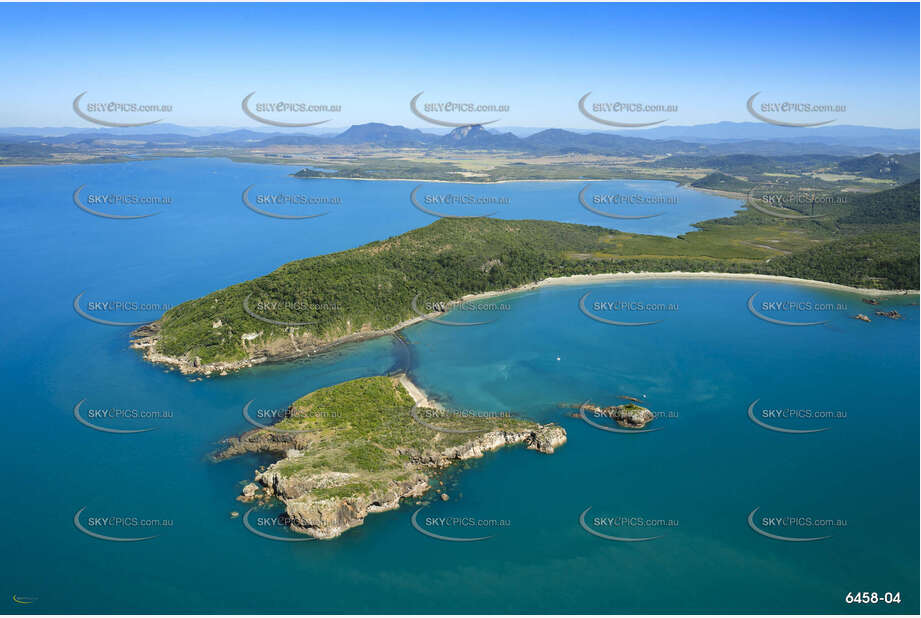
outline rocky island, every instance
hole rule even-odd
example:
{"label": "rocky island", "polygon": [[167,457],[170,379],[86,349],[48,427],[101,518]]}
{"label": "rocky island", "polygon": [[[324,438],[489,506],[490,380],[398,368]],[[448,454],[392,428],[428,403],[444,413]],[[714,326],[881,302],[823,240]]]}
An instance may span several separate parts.
{"label": "rocky island", "polygon": [[655,418],[652,412],[646,408],[632,403],[603,407],[587,404],[580,407],[580,411],[584,413],[591,412],[609,418],[617,423],[621,427],[633,429],[642,429]]}
{"label": "rocky island", "polygon": [[[486,452],[521,443],[530,449],[549,454],[566,441],[566,433],[560,426],[511,417],[480,417],[434,409],[422,392],[403,375],[362,378],[317,390],[297,400],[288,409],[283,420],[270,427],[253,430],[226,441],[226,448],[215,457],[220,460],[244,453],[262,452],[277,453],[283,457],[255,475],[255,483],[244,487],[243,500],[276,498],[285,505],[285,519],[292,530],[320,539],[331,539],[360,524],[368,514],[399,508],[401,499],[421,496],[431,489],[431,483],[438,471],[459,461],[481,457]],[[417,420],[427,411],[437,413],[437,426]]]}

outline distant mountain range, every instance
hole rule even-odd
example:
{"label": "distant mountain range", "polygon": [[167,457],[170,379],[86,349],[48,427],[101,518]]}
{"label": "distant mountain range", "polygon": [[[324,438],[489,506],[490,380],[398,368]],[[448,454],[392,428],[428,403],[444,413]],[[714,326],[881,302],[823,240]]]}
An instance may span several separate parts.
{"label": "distant mountain range", "polygon": [[[567,132],[580,134],[597,133],[660,140],[676,139],[693,142],[718,142],[748,140],[777,140],[789,142],[807,142],[838,143],[848,145],[876,145],[917,151],[921,133],[918,129],[900,129],[842,124],[805,129],[782,127],[760,122],[719,122],[699,125],[668,125],[632,130],[594,130],[563,128]],[[242,131],[264,135],[283,135],[336,136],[350,128],[323,126],[299,129],[282,129],[258,126],[245,128],[224,126],[192,127],[165,123],[129,129],[135,135],[173,134],[198,137]],[[13,127],[0,129],[0,136],[60,137],[79,133],[92,134],[111,132],[109,129],[70,127]],[[490,133],[510,133],[523,139],[547,129],[539,127],[511,126],[501,130],[487,129]],[[448,133],[448,129],[429,127],[424,132],[436,136]],[[369,123],[354,127],[400,126]]]}
{"label": "distant mountain range", "polygon": [[684,127],[661,127],[629,132],[583,132],[558,129],[545,129],[530,133],[525,130],[501,132],[478,125],[460,127],[445,134],[380,123],[354,125],[340,132],[319,133],[235,129],[227,131],[182,127],[167,124],[121,130],[103,129],[76,130],[62,133],[65,128],[47,129],[16,128],[0,130],[0,142],[24,145],[73,145],[77,147],[91,147],[115,140],[141,142],[151,147],[213,147],[252,148],[287,145],[370,145],[383,148],[447,148],[467,150],[511,151],[534,155],[595,154],[616,156],[681,155],[715,156],[746,153],[767,156],[821,155],[840,156],[915,152],[919,150],[919,131],[912,129],[890,129],[845,125],[807,129],[793,129],[758,123],[727,123]]}

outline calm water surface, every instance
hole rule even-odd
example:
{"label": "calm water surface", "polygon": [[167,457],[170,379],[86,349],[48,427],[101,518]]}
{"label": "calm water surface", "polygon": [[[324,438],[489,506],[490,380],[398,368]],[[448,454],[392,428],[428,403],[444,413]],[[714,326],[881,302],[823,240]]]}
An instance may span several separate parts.
{"label": "calm water surface", "polygon": [[[857,296],[788,285],[732,281],[657,281],[554,287],[505,297],[488,325],[458,328],[423,322],[404,331],[408,344],[390,337],[343,347],[319,358],[257,368],[224,378],[196,381],[142,362],[126,345],[130,327],[105,326],[82,319],[72,310],[73,297],[171,305],[267,272],[290,260],[344,249],[420,227],[434,220],[408,202],[416,183],[297,180],[288,168],[195,159],[86,166],[0,168],[0,247],[6,279],[2,392],[7,433],[2,577],[10,610],[42,613],[65,612],[804,612],[836,613],[861,610],[842,601],[849,591],[901,592],[901,606],[874,606],[874,611],[918,612],[918,309],[913,304],[893,303],[906,319],[861,323],[848,316],[870,309]],[[401,369],[406,371],[448,406],[515,413],[564,425],[570,440],[551,457],[516,448],[494,453],[443,475],[451,501],[426,505],[419,518],[458,516],[504,525],[429,529],[458,536],[494,535],[486,542],[448,543],[422,536],[409,523],[415,504],[374,516],[333,542],[274,542],[251,534],[229,512],[247,508],[233,499],[264,459],[248,457],[212,465],[206,458],[222,438],[248,429],[240,408],[252,398],[262,407],[282,406],[317,387]],[[421,192],[508,198],[497,216],[571,221],[667,235],[687,232],[694,221],[731,214],[739,203],[674,187],[671,183],[630,181],[593,184],[592,192],[678,197],[663,216],[623,223],[592,214],[578,204],[579,183],[520,183],[489,186],[426,184]],[[626,395],[663,415],[651,424],[660,431],[631,435],[595,429],[560,404],[623,403]],[[82,184],[84,204],[89,194],[167,195],[173,201],[147,220],[117,221],[90,216],[73,205],[72,194]],[[336,206],[272,206],[278,213],[329,212],[316,219],[283,222],[246,210],[240,193],[252,184],[254,194],[304,193],[341,198]],[[72,408],[84,398],[83,410],[106,408],[160,413],[158,418],[98,421],[116,428],[153,427],[155,431],[125,436],[94,431],[75,422]],[[786,320],[829,320],[819,327],[785,327],[757,319],[745,305],[755,291],[761,300],[828,303],[827,311],[770,313]],[[757,399],[756,410],[810,410],[836,413],[824,419],[769,418],[778,428],[828,430],[804,435],[769,431],[750,421],[747,408]],[[158,537],[134,543],[106,542],[84,535],[73,526],[74,513],[85,506],[80,522],[89,529],[99,517],[124,517],[119,535]],[[746,518],[758,506],[756,524],[780,536],[832,536],[818,542],[783,542],[757,535]],[[773,517],[833,519],[835,527],[771,526]],[[582,529],[578,516],[589,507],[588,527],[608,535],[662,538],[634,543],[605,540]],[[589,312],[606,319],[658,322],[638,328],[592,321],[577,305],[587,291]],[[112,311],[111,320],[140,321],[158,316],[152,311]],[[130,525],[133,517],[159,520],[158,529]],[[29,606],[14,604],[12,595],[37,599]],[[614,312],[594,302],[629,303]],[[614,518],[644,526],[606,525]]]}

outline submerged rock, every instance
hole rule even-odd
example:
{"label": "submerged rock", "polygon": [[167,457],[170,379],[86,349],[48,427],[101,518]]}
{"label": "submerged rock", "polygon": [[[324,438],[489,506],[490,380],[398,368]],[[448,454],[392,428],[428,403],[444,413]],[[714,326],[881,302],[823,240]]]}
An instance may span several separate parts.
{"label": "submerged rock", "polygon": [[885,317],[892,319],[900,319],[903,317],[897,310],[887,311],[876,311],[875,314],[880,316]]}

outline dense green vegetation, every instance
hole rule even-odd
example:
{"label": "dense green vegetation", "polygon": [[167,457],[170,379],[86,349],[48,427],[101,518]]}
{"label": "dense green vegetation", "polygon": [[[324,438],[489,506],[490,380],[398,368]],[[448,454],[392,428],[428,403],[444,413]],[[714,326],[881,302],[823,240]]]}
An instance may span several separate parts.
{"label": "dense green vegetation", "polygon": [[[547,277],[597,270],[593,263],[566,258],[565,251],[588,254],[605,249],[602,241],[611,233],[604,228],[534,221],[505,221],[489,219],[441,220],[423,228],[347,251],[292,262],[263,277],[223,289],[204,298],[179,305],[163,315],[160,351],[177,357],[190,352],[205,361],[242,358],[247,352],[240,337],[245,333],[260,333],[263,341],[286,336],[288,327],[297,333],[310,332],[326,339],[338,338],[363,328],[383,329],[417,315],[410,306],[417,293],[421,303],[448,301],[470,293],[504,289]],[[243,303],[245,298],[255,314],[280,323],[313,322],[304,326],[287,327],[262,321],[244,311]],[[212,327],[220,319],[221,327]]]}
{"label": "dense green vegetation", "polygon": [[820,225],[834,226],[836,232],[829,242],[772,261],[772,270],[778,274],[829,281],[833,281],[844,273],[852,280],[865,287],[918,289],[919,254],[919,181],[915,181],[903,186],[872,194],[854,196],[841,204],[833,204],[818,208],[819,212],[837,213],[837,218],[831,217]]}
{"label": "dense green vegetation", "polygon": [[859,196],[853,199],[849,214],[839,219],[841,224],[868,224],[872,225],[910,223],[917,225],[919,218],[919,180],[894,189],[873,194]]}
{"label": "dense green vegetation", "polygon": [[878,154],[870,156],[843,160],[838,163],[838,168],[844,171],[862,175],[873,178],[888,179],[898,182],[906,182],[919,177],[919,157],[917,153],[904,155],[886,155]]}
{"label": "dense green vegetation", "polygon": [[[334,171],[320,171],[306,167],[293,175],[300,178],[418,179],[478,183],[489,183],[505,181],[546,180],[570,180],[574,179],[599,180],[634,177],[648,179],[656,176],[648,172],[634,174],[621,168],[600,165],[571,163],[559,164],[517,162],[508,164],[500,162],[475,172],[466,170],[458,164],[440,161],[410,160],[395,158],[376,158],[363,162],[336,162]],[[673,175],[662,179],[688,181],[690,177]]]}
{"label": "dense green vegetation", "polygon": [[748,182],[732,176],[719,172],[714,172],[690,184],[694,187],[732,192],[744,193],[750,190],[753,185]]}
{"label": "dense green vegetation", "polygon": [[894,233],[890,230],[862,234],[834,240],[796,254],[780,257],[771,262],[771,272],[775,274],[824,281],[840,280],[840,273],[847,273],[847,279],[864,287],[900,287],[918,289],[919,246],[917,233]]}
{"label": "dense green vegetation", "polygon": [[506,289],[547,278],[581,274],[639,271],[710,271],[776,274],[881,289],[918,289],[918,183],[837,203],[806,204],[823,218],[807,220],[783,220],[752,210],[743,210],[734,217],[699,223],[698,230],[675,238],[625,233],[600,227],[540,221],[510,221],[494,219],[441,219],[423,228],[347,251],[292,262],[265,276],[224,289],[173,308],[163,315],[158,349],[167,355],[211,361],[247,358],[254,348],[294,336],[322,344],[362,330],[382,330],[419,315],[411,308],[414,297],[423,313],[432,312],[431,304],[455,300],[467,294]]}
{"label": "dense green vegetation", "polygon": [[[464,444],[488,432],[501,429],[523,431],[538,427],[533,422],[511,417],[463,416],[443,412],[436,419],[426,421],[437,427],[468,432],[452,433],[434,431],[415,421],[410,413],[414,402],[397,378],[378,376],[353,380],[315,391],[293,402],[288,418],[277,424],[275,428],[302,432],[299,437],[306,445],[298,455],[287,457],[275,465],[282,477],[307,476],[332,472],[353,475],[341,484],[307,492],[314,498],[340,498],[367,493],[385,487],[388,482],[404,480],[408,469],[406,465],[412,457]],[[430,410],[417,410],[416,415],[423,415]]]}

